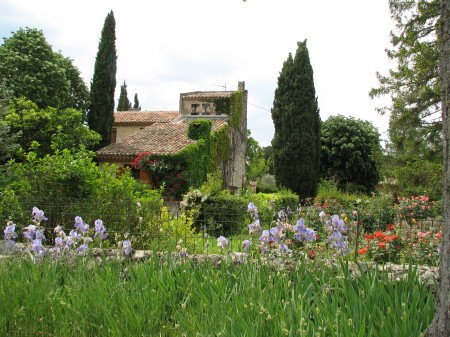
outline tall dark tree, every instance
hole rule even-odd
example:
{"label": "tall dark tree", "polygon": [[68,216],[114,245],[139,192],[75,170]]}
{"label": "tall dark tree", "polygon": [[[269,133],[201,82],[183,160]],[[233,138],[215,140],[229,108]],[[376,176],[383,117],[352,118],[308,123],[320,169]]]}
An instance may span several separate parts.
{"label": "tall dark tree", "polygon": [[141,109],[138,98],[138,94],[136,92],[134,98],[134,102],[133,109],[138,111],[142,110]]}
{"label": "tall dark tree", "polygon": [[121,84],[121,89],[118,103],[117,110],[120,111],[128,111],[131,107],[131,103],[128,98],[127,90],[127,86],[125,80],[122,86]]}
{"label": "tall dark tree", "polygon": [[93,78],[91,86],[91,105],[88,114],[88,123],[90,128],[100,134],[102,139],[97,149],[110,144],[111,139],[112,127],[114,119],[114,93],[116,85],[116,62],[117,60],[115,42],[115,20],[112,10],[106,17],[101,34],[98,51],[96,58]]}
{"label": "tall dark tree", "polygon": [[440,40],[439,47],[440,52],[439,67],[441,81],[442,97],[442,117],[444,140],[444,177],[443,200],[442,206],[443,214],[442,243],[440,249],[439,274],[439,286],[436,298],[435,315],[431,325],[428,331],[428,336],[433,337],[445,337],[450,336],[450,0],[441,0],[440,7],[440,25],[439,36]]}
{"label": "tall dark tree", "polygon": [[310,61],[306,40],[298,43],[298,47],[294,58],[289,54],[288,59],[284,62],[282,70],[278,79],[278,86],[275,92],[274,104],[271,111],[275,129],[275,134],[272,143],[274,159],[274,171],[277,185],[287,187],[299,195],[300,199],[316,196],[319,176],[320,156],[320,118],[318,104],[314,86],[313,71]]}
{"label": "tall dark tree", "polygon": [[49,106],[59,109],[71,108],[86,111],[88,98],[88,89],[81,77],[79,71],[73,64],[71,59],[65,57],[60,53],[53,51],[51,46],[46,40],[42,30],[28,28],[20,29],[9,38],[4,38],[4,42],[0,47],[0,77],[4,82],[6,88],[12,91],[15,97],[24,96],[37,104],[42,110]]}

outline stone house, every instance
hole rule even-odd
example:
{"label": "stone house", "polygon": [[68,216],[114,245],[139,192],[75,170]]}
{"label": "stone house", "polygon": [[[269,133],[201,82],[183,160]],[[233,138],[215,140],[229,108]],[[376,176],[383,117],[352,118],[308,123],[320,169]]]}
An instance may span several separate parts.
{"label": "stone house", "polygon": [[[159,155],[170,154],[175,154],[196,141],[188,138],[188,128],[191,121],[197,119],[209,119],[212,123],[212,133],[228,125],[227,129],[229,144],[228,159],[222,162],[219,166],[223,179],[225,187],[234,192],[245,184],[245,164],[247,129],[247,93],[244,82],[239,82],[237,91],[243,93],[239,96],[242,102],[234,102],[230,99],[236,91],[199,91],[180,94],[180,111],[118,111],[114,113],[114,120],[111,144],[95,152],[100,166],[106,163],[114,163],[121,168],[130,167],[135,178],[145,181],[152,180],[145,171],[134,169],[131,164],[137,156],[144,151]],[[242,110],[237,122],[232,116],[233,106],[238,104],[242,106]]]}

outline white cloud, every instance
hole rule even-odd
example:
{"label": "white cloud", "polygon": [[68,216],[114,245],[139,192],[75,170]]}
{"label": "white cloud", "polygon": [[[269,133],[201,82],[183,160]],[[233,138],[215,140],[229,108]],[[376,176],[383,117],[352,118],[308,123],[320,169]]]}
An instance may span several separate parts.
{"label": "white cloud", "polygon": [[113,9],[116,22],[117,48],[118,56],[117,93],[122,82],[126,80],[130,100],[137,91],[142,108],[153,110],[167,110],[178,109],[179,93],[197,90],[221,90],[218,86],[226,83],[228,90],[237,89],[237,81],[244,80],[249,91],[248,124],[254,138],[264,145],[269,145],[273,135],[273,128],[270,112],[254,105],[270,110],[279,72],[289,52],[295,53],[297,41],[308,40],[308,44],[322,120],[331,115],[342,114],[372,121],[383,133],[387,128],[387,116],[378,116],[375,111],[376,102],[369,100],[368,91],[377,85],[375,71],[386,73],[389,66],[384,50],[389,46],[389,32],[393,27],[386,2],[378,0],[332,0],[310,1],[288,0],[218,0],[152,0],[138,1],[100,0],[94,1],[80,0],[72,2],[57,0],[4,0],[0,7],[8,10],[0,11],[0,33],[6,38],[20,27],[32,27],[42,29],[49,42],[55,49],[72,58],[88,84],[91,79],[103,22],[108,12]]}

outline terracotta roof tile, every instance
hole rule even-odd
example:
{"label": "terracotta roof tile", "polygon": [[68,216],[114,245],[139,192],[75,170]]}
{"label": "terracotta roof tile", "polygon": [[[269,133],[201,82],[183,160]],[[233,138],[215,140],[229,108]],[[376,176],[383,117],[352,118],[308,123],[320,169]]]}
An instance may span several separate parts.
{"label": "terracotta roof tile", "polygon": [[178,111],[118,111],[114,113],[114,125],[149,125],[160,122],[161,123],[166,123],[171,121],[175,119],[181,115]]}
{"label": "terracotta roof tile", "polygon": [[[111,144],[97,151],[96,152],[97,158],[102,161],[110,161],[109,158],[125,158],[130,161],[142,152],[150,152],[156,154],[164,154],[177,153],[188,145],[197,142],[188,138],[187,134],[188,130],[189,120],[182,120],[178,122],[164,123],[156,123],[141,130],[123,139],[118,143]],[[212,120],[212,132],[217,130],[227,123],[223,120]]]}

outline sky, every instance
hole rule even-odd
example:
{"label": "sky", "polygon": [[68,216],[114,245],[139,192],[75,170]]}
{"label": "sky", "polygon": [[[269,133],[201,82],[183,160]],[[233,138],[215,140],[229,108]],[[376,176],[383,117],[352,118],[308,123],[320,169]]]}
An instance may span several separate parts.
{"label": "sky", "polygon": [[20,28],[27,27],[41,29],[53,49],[72,59],[88,86],[92,78],[102,28],[107,14],[112,10],[116,21],[117,74],[116,106],[121,84],[126,81],[129,99],[133,102],[135,92],[143,110],[179,110],[179,93],[194,91],[237,90],[238,81],[244,81],[248,92],[248,126],[252,136],[262,146],[270,145],[274,132],[270,110],[272,106],[279,73],[289,53],[295,54],[298,42],[306,39],[322,121],[333,115],[344,115],[370,121],[378,128],[382,139],[387,139],[388,117],[379,115],[374,108],[389,104],[388,98],[372,99],[367,95],[370,89],[378,86],[376,71],[385,74],[394,66],[385,53],[385,49],[390,48],[389,32],[395,28],[390,16],[387,0],[246,0],[119,0],[38,0],[0,0],[0,37],[7,38]]}

